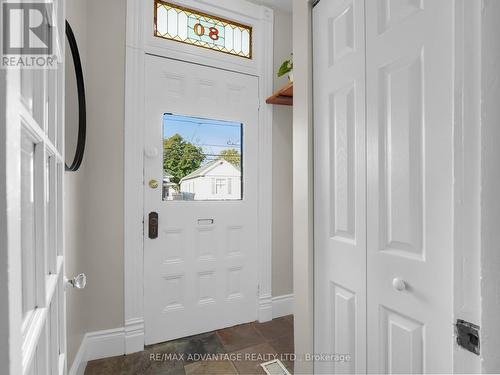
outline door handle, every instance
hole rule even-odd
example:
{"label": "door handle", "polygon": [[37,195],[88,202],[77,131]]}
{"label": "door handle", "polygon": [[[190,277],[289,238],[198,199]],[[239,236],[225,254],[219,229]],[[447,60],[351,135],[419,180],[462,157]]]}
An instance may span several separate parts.
{"label": "door handle", "polygon": [[70,279],[65,278],[66,284],[67,286],[78,289],[83,289],[86,287],[87,279],[86,275],[84,273],[80,273],[80,274]]}
{"label": "door handle", "polygon": [[395,290],[400,292],[405,290],[406,288],[406,282],[403,280],[399,278],[394,278],[392,282],[393,287]]}

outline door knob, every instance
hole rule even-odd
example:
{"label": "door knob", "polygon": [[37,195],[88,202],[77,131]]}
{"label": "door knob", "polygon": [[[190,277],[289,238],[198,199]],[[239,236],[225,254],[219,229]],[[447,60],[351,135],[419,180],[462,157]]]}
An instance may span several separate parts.
{"label": "door knob", "polygon": [[74,279],[66,279],[66,281],[67,285],[77,289],[84,289],[86,285],[87,281],[86,275],[83,273],[80,274],[76,276],[72,278]]}
{"label": "door knob", "polygon": [[393,288],[397,291],[402,291],[406,289],[406,285],[405,281],[399,278],[394,278],[392,282]]}

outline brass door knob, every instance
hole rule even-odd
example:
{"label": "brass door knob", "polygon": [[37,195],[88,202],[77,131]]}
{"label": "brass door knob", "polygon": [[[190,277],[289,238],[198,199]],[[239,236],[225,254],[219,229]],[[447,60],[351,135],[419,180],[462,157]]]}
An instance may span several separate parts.
{"label": "brass door knob", "polygon": [[149,187],[153,189],[156,189],[158,186],[158,181],[154,179],[151,179],[149,182]]}

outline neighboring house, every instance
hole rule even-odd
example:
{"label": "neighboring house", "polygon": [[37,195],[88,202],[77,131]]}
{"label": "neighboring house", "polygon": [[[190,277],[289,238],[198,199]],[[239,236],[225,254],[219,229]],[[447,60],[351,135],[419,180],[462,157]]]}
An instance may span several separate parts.
{"label": "neighboring house", "polygon": [[180,184],[180,188],[181,192],[194,194],[194,200],[236,200],[241,199],[241,170],[224,159],[217,159],[208,163],[181,179]]}
{"label": "neighboring house", "polygon": [[172,174],[168,172],[164,172],[163,181],[163,185],[162,183],[163,189],[163,200],[171,200],[173,195],[176,193],[176,189],[174,188],[178,185],[174,182],[170,182],[173,177],[173,175]]}

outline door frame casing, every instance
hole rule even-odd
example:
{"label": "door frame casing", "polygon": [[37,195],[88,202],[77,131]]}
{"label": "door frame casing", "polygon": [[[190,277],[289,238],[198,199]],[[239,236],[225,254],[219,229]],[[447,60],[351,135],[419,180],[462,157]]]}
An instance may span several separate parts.
{"label": "door frame casing", "polygon": [[21,246],[20,219],[21,219],[20,204],[21,198],[20,189],[13,189],[9,186],[8,181],[20,181],[20,173],[18,152],[19,146],[21,124],[18,107],[16,103],[20,88],[20,71],[2,69],[0,73],[0,130],[0,173],[1,179],[0,192],[0,297],[3,303],[0,309],[0,314],[3,318],[0,322],[0,361],[8,374],[22,374],[22,336],[20,328],[22,324],[21,300],[22,296],[21,279],[21,254],[19,250]]}
{"label": "door frame casing", "polygon": [[124,308],[125,354],[144,350],[143,251],[143,218],[144,196],[143,170],[144,140],[143,134],[145,79],[145,55],[150,54],[255,76],[259,78],[259,139],[258,164],[259,168],[258,183],[258,298],[257,315],[260,322],[272,320],[272,239],[271,235],[272,215],[272,171],[269,167],[272,161],[272,107],[264,105],[266,96],[273,91],[273,11],[265,6],[255,5],[242,0],[185,0],[182,5],[253,26],[253,59],[249,60],[188,45],[167,41],[154,37],[152,33],[153,21],[153,1],[127,0],[126,41],[125,110],[124,139]]}

